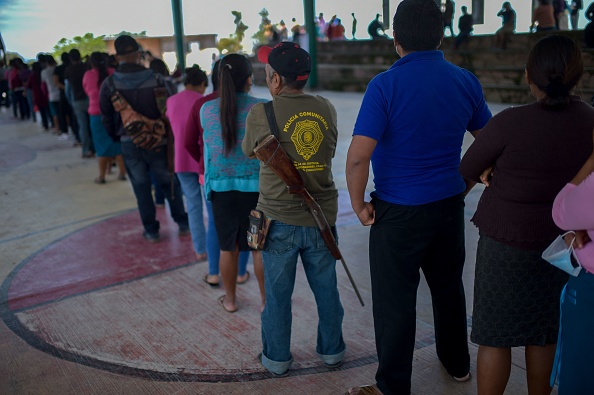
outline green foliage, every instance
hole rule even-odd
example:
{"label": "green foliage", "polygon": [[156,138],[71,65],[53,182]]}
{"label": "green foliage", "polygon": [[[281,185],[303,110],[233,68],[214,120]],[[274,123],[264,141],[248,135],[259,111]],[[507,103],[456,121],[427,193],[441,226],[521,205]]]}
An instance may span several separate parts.
{"label": "green foliage", "polygon": [[114,37],[117,37],[123,35],[128,35],[132,37],[146,37],[146,31],[142,31],[138,33],[133,33],[125,31],[121,31],[121,32],[114,35]]}
{"label": "green foliage", "polygon": [[77,36],[71,39],[62,38],[54,47],[54,57],[58,59],[63,52],[68,52],[72,49],[77,48],[80,52],[82,57],[87,56],[94,52],[105,52],[107,47],[104,41],[104,36],[94,37],[93,33],[87,33],[82,36]]}
{"label": "green foliage", "polygon": [[220,53],[227,52],[231,53],[238,52],[243,48],[239,40],[235,34],[231,34],[228,38],[222,38],[218,40],[217,47]]}
{"label": "green foliage", "polygon": [[241,51],[243,47],[241,43],[245,35],[245,31],[249,28],[242,21],[242,16],[241,12],[235,11],[230,12],[235,18],[234,23],[236,27],[235,33],[230,35],[228,38],[222,38],[218,40],[217,47],[220,53],[232,53]]}
{"label": "green foliage", "polygon": [[266,33],[270,26],[272,22],[268,18],[269,12],[264,8],[258,13],[261,17],[261,22],[259,25],[258,30],[251,38],[255,39],[254,43],[256,47],[257,46],[268,44],[268,37]]}

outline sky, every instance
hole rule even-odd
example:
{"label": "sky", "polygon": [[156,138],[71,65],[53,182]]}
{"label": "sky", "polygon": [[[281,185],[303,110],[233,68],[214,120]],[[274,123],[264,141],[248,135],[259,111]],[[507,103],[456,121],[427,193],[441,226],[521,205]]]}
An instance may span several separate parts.
{"label": "sky", "polygon": [[[145,31],[150,36],[164,36],[173,35],[171,0],[0,0],[0,29],[7,51],[16,52],[26,59],[34,58],[38,52],[52,52],[54,46],[63,37],[68,39],[90,32],[96,36],[116,34],[123,30],[131,32]],[[290,29],[293,16],[302,24],[304,19],[303,2],[298,0],[182,0],[184,34],[218,34],[219,38],[226,37],[235,31],[231,11],[236,10],[242,12],[244,22],[249,28],[243,41],[244,47],[251,48],[251,36],[257,31],[260,20],[259,11],[266,8],[273,23],[278,23],[282,18]],[[315,13],[323,12],[326,20],[335,14],[342,20],[350,39],[352,18],[350,14],[354,12],[358,22],[356,38],[367,38],[367,26],[377,13],[382,13],[382,0],[316,0]],[[503,1],[487,0],[485,6],[485,25],[475,26],[475,34],[492,33],[501,26],[501,19],[496,15]],[[530,0],[511,0],[518,17],[517,32],[527,31],[530,24]],[[460,7],[466,5],[471,11],[471,0],[456,0],[454,22],[456,32],[457,20],[461,14]],[[391,0],[390,22],[400,0]],[[192,56],[199,57],[198,52],[188,56],[188,63],[192,64]],[[202,55],[209,60],[213,49]],[[583,14],[579,26],[585,26]],[[386,32],[391,35],[391,28]]]}

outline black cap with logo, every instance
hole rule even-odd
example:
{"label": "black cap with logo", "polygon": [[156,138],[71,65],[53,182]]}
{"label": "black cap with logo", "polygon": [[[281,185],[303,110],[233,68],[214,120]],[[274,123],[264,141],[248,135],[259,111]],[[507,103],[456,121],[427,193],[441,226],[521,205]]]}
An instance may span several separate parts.
{"label": "black cap with logo", "polygon": [[269,64],[280,75],[292,81],[300,81],[307,80],[311,71],[311,60],[309,54],[296,43],[288,42],[282,42],[273,47],[261,47],[258,51],[258,58],[262,63]]}

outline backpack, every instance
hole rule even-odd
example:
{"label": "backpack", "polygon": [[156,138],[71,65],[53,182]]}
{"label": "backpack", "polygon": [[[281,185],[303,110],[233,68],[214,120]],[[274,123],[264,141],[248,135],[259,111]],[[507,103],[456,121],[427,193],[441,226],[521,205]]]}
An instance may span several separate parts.
{"label": "backpack", "polygon": [[[134,110],[120,92],[116,90],[111,77],[107,80],[112,93],[111,97],[111,101],[114,108],[120,115],[125,133],[130,136],[133,143],[140,148],[149,150],[161,144],[166,137],[167,139],[169,125],[168,121],[163,115],[158,119],[152,119],[148,118]],[[155,95],[157,103],[162,115],[164,112],[161,105],[163,93],[163,87],[155,88]],[[166,88],[164,98],[167,98]]]}

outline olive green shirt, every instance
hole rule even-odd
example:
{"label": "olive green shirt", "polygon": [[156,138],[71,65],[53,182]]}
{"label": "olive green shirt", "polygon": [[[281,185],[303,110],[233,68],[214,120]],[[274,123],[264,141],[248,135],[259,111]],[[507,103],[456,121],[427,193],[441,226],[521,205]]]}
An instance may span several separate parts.
{"label": "olive green shirt", "polygon": [[[338,193],[333,180],[331,163],[335,153],[338,135],[337,124],[337,114],[333,105],[326,98],[304,94],[291,95],[282,94],[273,97],[273,106],[279,132],[279,141],[301,175],[306,188],[321,207],[330,226],[335,225],[338,207]],[[316,223],[310,213],[306,211],[301,196],[289,194],[285,183],[267,166],[261,162],[259,185],[260,194],[257,208],[273,219],[290,225],[315,227]],[[256,104],[248,114],[245,138],[242,143],[243,152],[249,156],[254,156],[253,149],[263,140],[271,134],[263,104]]]}

